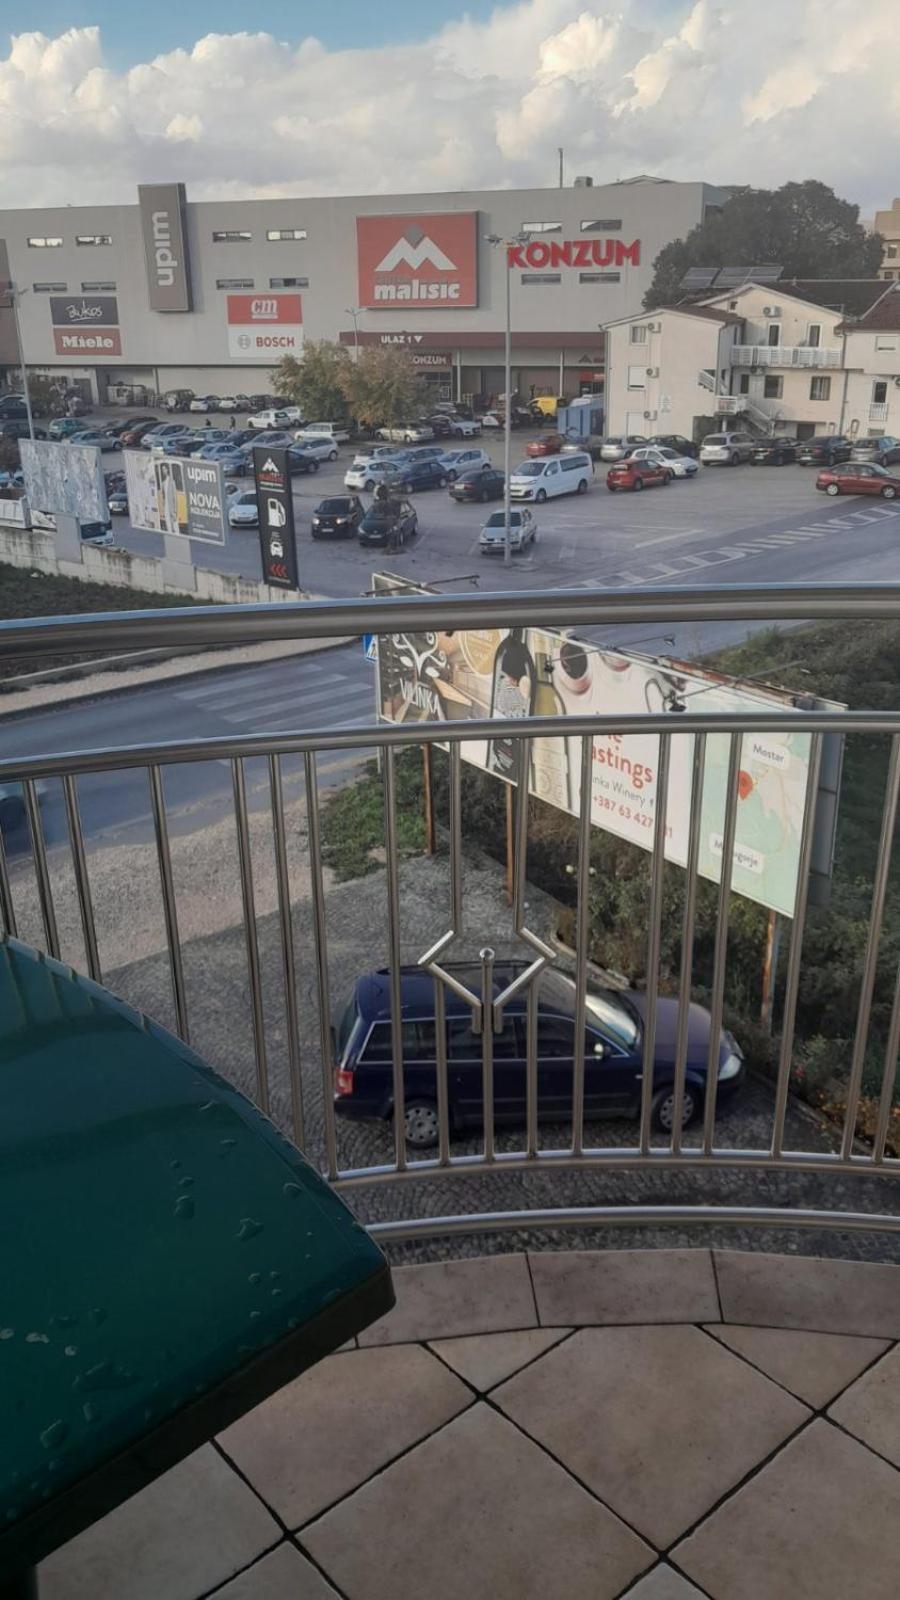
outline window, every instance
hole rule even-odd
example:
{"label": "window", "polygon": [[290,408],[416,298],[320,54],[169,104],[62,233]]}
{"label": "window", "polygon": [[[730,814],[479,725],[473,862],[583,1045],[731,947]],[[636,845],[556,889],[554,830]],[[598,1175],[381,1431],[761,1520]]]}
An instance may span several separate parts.
{"label": "window", "polygon": [[587,219],[580,222],[580,230],[584,232],[603,232],[620,230],[622,226],[621,219]]}
{"label": "window", "polygon": [[747,395],[750,391],[750,373],[741,373],[739,376],[739,387],[738,392],[742,395]]}
{"label": "window", "polygon": [[117,287],[116,282],[112,281],[96,280],[98,281],[81,281],[81,289],[83,293],[114,293]]}
{"label": "window", "polygon": [[35,282],[31,285],[34,293],[67,293],[67,284],[63,282]]}
{"label": "window", "polygon": [[642,365],[629,365],[628,369],[627,386],[630,389],[643,389],[646,385],[646,367]]}
{"label": "window", "polygon": [[254,289],[254,280],[251,278],[216,278],[216,287],[220,290],[229,290]]}
{"label": "window", "polygon": [[213,231],[212,238],[213,242],[250,242],[252,239],[252,233],[248,230],[223,230],[219,231]]}
{"label": "window", "polygon": [[888,259],[895,259],[898,254],[898,245],[895,243],[887,243],[885,254]]}
{"label": "window", "polygon": [[875,335],[875,347],[876,351],[893,351],[897,349],[897,333],[884,333]]}
{"label": "window", "polygon": [[781,332],[780,323],[770,323],[767,330],[767,343],[769,347],[776,347],[780,345],[781,337]]}
{"label": "window", "polygon": [[572,1058],[574,1053],[574,1025],[572,1021],[562,1017],[545,1015],[539,1018],[538,1033],[538,1058]]}
{"label": "window", "polygon": [[819,375],[811,377],[810,388],[810,400],[825,401],[830,400],[831,384],[831,377],[826,375]]}
{"label": "window", "polygon": [[558,221],[541,221],[527,222],[522,223],[521,227],[523,232],[539,234],[561,231],[561,223]]}
{"label": "window", "polygon": [[376,1063],[390,1063],[392,1059],[392,1050],[391,1027],[390,1023],[380,1023],[373,1026],[359,1060],[365,1064]]}
{"label": "window", "polygon": [[534,273],[522,273],[520,280],[523,285],[548,284],[559,284],[561,281],[561,273],[554,273],[542,274]]}
{"label": "window", "polygon": [[807,337],[807,346],[813,348],[819,348],[821,341],[821,325],[817,324],[810,324],[808,328]]}
{"label": "window", "polygon": [[583,470],[585,466],[590,465],[590,458],[584,454],[576,453],[571,453],[561,458],[560,463],[561,471],[565,473],[577,470]]}
{"label": "window", "polygon": [[[472,1032],[470,1018],[464,1016],[448,1018],[447,1026],[448,1060],[454,1062],[482,1062],[482,1037]],[[507,1016],[501,1033],[493,1035],[493,1056],[495,1060],[521,1058],[524,1052],[517,1035],[514,1018]]]}
{"label": "window", "polygon": [[621,273],[617,271],[612,271],[608,272],[580,272],[579,277],[579,283],[617,283],[621,281]]}
{"label": "window", "polygon": [[269,287],[273,289],[281,289],[299,287],[308,287],[309,281],[308,277],[270,277],[269,282]]}
{"label": "window", "polygon": [[764,397],[767,399],[781,399],[783,391],[783,378],[779,375],[766,375],[764,378]]}
{"label": "window", "polygon": [[266,237],[269,242],[290,241],[299,241],[307,239],[307,230],[299,228],[283,228],[281,229],[268,229]]}
{"label": "window", "polygon": [[29,248],[52,248],[61,247],[63,243],[62,237],[49,237],[37,236],[35,237],[28,237],[26,243]]}
{"label": "window", "polygon": [[644,344],[647,340],[647,329],[646,325],[632,325],[630,331],[630,342],[633,344]]}
{"label": "window", "polygon": [[888,385],[886,381],[877,380],[873,383],[872,396],[872,404],[877,405],[881,405],[886,404],[887,400]]}
{"label": "window", "polygon": [[111,235],[107,234],[88,234],[84,235],[76,235],[75,240],[76,246],[111,246],[113,241]]}

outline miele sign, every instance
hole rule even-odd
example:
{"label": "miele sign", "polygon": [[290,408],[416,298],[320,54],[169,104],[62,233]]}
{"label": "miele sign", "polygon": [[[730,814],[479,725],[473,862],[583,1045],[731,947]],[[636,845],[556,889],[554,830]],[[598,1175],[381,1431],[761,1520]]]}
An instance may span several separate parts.
{"label": "miele sign", "polygon": [[626,264],[639,266],[641,258],[641,240],[634,240],[627,244],[621,239],[598,239],[559,241],[536,239],[524,244],[517,244],[508,246],[507,261],[510,268],[539,269],[566,267],[587,270],[620,267]]}
{"label": "miele sign", "polygon": [[56,354],[77,357],[121,357],[122,350],[116,296],[82,296],[50,297],[50,309]]}
{"label": "miele sign", "polygon": [[477,212],[380,216],[357,217],[358,287],[360,305],[374,310],[402,306],[404,310],[446,308],[472,308],[478,305],[477,278]]}
{"label": "miele sign", "polygon": [[229,354],[235,360],[266,361],[288,354],[299,354],[302,350],[303,340],[301,295],[292,293],[239,294],[226,296]]}
{"label": "miele sign", "polygon": [[159,312],[187,312],[193,309],[185,222],[186,202],[185,185],[176,184],[142,185],[138,187],[139,207],[148,281],[150,308]]}

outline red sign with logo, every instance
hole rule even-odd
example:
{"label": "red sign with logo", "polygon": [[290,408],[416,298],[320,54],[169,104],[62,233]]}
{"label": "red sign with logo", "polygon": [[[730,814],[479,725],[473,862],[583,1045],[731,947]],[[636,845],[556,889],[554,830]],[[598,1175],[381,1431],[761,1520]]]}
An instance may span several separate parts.
{"label": "red sign with logo", "polygon": [[369,309],[401,309],[470,308],[478,305],[477,266],[477,212],[357,217],[359,304]]}
{"label": "red sign with logo", "polygon": [[227,295],[227,318],[229,325],[250,325],[281,324],[295,325],[302,324],[301,295],[291,293],[248,294]]}
{"label": "red sign with logo", "polygon": [[121,356],[122,352],[120,332],[118,328],[88,327],[90,328],[53,328],[55,350],[57,355],[84,358],[110,357]]}
{"label": "red sign with logo", "polygon": [[622,239],[603,239],[597,238],[565,241],[533,240],[527,243],[508,246],[508,267],[542,269],[566,267],[586,270],[620,267],[626,264],[640,266],[640,239],[626,244]]}

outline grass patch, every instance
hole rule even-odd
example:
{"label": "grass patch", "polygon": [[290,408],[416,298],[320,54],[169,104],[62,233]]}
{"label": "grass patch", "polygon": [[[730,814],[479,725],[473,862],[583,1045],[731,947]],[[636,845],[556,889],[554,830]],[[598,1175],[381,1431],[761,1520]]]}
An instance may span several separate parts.
{"label": "grass patch", "polygon": [[[341,882],[367,875],[383,865],[385,844],[383,788],[375,761],[369,761],[360,780],[338,791],[327,800],[322,810],[323,860]],[[419,750],[404,750],[396,759],[397,829],[399,853],[401,858],[421,853],[425,846],[423,807],[422,763]]]}

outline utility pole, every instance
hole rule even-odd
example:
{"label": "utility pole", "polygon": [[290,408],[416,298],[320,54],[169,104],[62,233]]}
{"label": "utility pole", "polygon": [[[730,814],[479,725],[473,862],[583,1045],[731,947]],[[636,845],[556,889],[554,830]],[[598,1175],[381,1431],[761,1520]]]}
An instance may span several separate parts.
{"label": "utility pole", "polygon": [[504,420],[504,566],[511,565],[511,533],[510,474],[511,470],[511,412],[512,408],[511,385],[511,269],[508,253],[510,246],[524,242],[527,236],[520,234],[507,241],[497,234],[488,234],[485,239],[493,246],[499,246],[504,250],[505,296],[504,381],[505,385]]}
{"label": "utility pole", "polygon": [[8,289],[13,312],[23,389],[30,438],[33,442],[35,438],[34,425],[26,363],[21,331],[21,326],[18,307],[18,298],[19,292],[15,283],[9,282]]}
{"label": "utility pole", "polygon": [[564,151],[563,147],[558,147],[559,173],[559,187],[561,190],[564,186]]}
{"label": "utility pole", "polygon": [[356,307],[352,308],[345,308],[346,314],[350,315],[353,321],[354,337],[354,354],[355,362],[358,363],[359,357],[359,342],[358,319],[362,309],[361,307]]}

